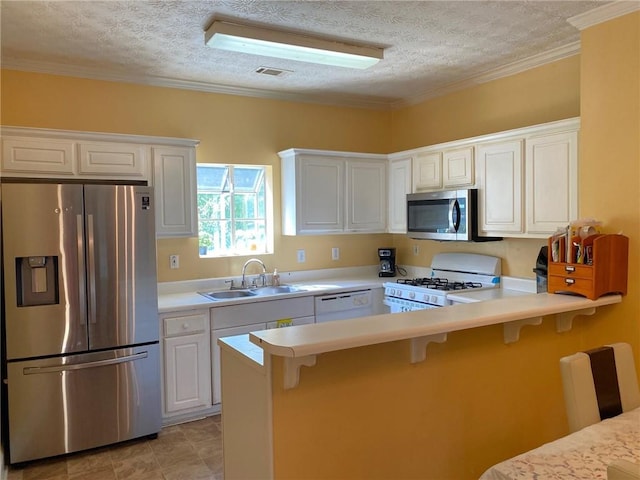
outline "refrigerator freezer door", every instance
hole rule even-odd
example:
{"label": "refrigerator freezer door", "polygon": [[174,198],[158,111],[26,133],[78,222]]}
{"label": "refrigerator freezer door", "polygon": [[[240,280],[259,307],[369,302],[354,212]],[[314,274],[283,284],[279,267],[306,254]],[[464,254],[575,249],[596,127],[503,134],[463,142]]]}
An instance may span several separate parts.
{"label": "refrigerator freezer door", "polygon": [[12,362],[8,363],[8,380],[9,442],[10,462],[15,463],[83,450],[156,433],[161,429],[161,396],[159,380],[159,344],[151,344],[140,347],[47,359]]}
{"label": "refrigerator freezer door", "polygon": [[87,246],[87,283],[89,346],[91,350],[124,346],[156,341],[159,337],[159,326],[157,316],[157,295],[155,233],[152,188],[135,186],[85,185],[86,240]]}
{"label": "refrigerator freezer door", "polygon": [[6,355],[9,360],[14,359],[85,351],[88,347],[87,340],[83,240],[83,191],[81,185],[35,184],[4,183],[1,187],[4,287],[6,338]]}

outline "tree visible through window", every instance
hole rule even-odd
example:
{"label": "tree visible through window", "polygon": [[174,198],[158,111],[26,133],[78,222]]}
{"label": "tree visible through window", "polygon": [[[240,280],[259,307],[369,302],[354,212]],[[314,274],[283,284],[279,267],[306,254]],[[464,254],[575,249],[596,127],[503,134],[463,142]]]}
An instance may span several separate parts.
{"label": "tree visible through window", "polygon": [[226,256],[259,253],[268,253],[268,238],[266,184],[266,166],[206,164],[198,164],[197,169],[197,200],[199,227],[199,244],[201,256]]}

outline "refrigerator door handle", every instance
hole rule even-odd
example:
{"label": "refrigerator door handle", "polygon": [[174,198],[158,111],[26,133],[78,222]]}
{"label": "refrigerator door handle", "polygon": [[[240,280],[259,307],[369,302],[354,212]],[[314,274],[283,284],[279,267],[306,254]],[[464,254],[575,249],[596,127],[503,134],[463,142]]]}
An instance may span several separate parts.
{"label": "refrigerator door handle", "polygon": [[95,248],[94,225],[94,219],[92,214],[87,214],[87,230],[88,256],[89,298],[89,313],[88,317],[90,323],[96,323],[96,281],[95,277],[96,273],[95,262]]}
{"label": "refrigerator door handle", "polygon": [[148,352],[144,351],[139,353],[118,358],[102,360],[91,362],[75,364],[53,366],[47,367],[28,367],[23,369],[23,375],[29,375],[51,373],[77,370],[112,365],[129,362],[149,357],[148,356]]}
{"label": "refrigerator door handle", "polygon": [[85,265],[84,242],[84,224],[82,215],[76,215],[76,234],[78,274],[78,294],[79,304],[78,308],[80,314],[79,318],[84,319],[86,315],[86,286]]}

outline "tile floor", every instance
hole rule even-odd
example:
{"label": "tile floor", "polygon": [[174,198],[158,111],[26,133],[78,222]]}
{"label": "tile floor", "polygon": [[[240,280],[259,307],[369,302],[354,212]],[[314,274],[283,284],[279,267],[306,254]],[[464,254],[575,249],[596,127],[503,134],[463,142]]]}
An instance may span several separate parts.
{"label": "tile floor", "polygon": [[9,468],[8,480],[198,480],[223,480],[223,472],[221,424],[220,416],[217,415],[200,420],[163,428],[156,439],[151,440],[145,439],[133,440],[116,445],[39,461],[30,462],[21,468]]}

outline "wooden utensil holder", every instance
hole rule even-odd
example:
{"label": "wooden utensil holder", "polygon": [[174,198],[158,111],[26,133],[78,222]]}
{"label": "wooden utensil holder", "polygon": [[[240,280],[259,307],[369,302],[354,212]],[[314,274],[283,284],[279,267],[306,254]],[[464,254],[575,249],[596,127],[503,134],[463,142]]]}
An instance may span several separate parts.
{"label": "wooden utensil holder", "polygon": [[[625,295],[627,291],[628,259],[628,250],[629,238],[623,235],[613,234],[604,234],[593,239],[591,264],[554,262],[549,257],[548,268],[547,291],[551,293],[574,294],[583,296],[592,300],[596,299],[603,295],[615,293]],[[548,242],[549,253],[552,247],[552,238]]]}

